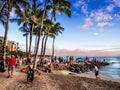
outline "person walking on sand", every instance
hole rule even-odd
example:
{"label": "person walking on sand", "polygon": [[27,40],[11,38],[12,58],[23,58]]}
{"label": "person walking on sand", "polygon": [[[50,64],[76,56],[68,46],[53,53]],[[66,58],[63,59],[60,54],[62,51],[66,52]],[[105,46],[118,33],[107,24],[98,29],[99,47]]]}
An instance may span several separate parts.
{"label": "person walking on sand", "polygon": [[16,58],[15,60],[14,55],[12,55],[10,59],[8,61],[8,78],[11,77],[12,79],[13,75],[13,71],[15,67],[16,63]]}
{"label": "person walking on sand", "polygon": [[95,65],[94,64],[95,72],[96,79],[100,78],[98,77],[99,73],[99,70],[97,66]]}

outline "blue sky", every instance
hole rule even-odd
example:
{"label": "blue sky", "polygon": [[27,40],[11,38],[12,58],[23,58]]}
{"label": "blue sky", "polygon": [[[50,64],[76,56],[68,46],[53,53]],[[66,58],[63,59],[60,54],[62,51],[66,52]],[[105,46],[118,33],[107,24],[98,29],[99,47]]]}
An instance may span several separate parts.
{"label": "blue sky", "polygon": [[[55,41],[55,51],[56,55],[66,55],[85,56],[120,56],[120,32],[120,0],[70,0],[71,4],[71,8],[72,14],[71,18],[68,18],[67,16],[57,13],[57,19],[65,29],[62,35],[59,34]],[[20,48],[23,50],[25,50],[25,37],[23,37],[21,32],[19,31],[19,27],[14,23],[10,23],[8,37],[9,40],[12,40],[20,43]],[[47,53],[50,54],[51,52],[52,39],[49,39],[47,45]],[[4,29],[2,25],[0,23],[0,36],[3,36],[4,34]],[[13,10],[11,13],[11,16],[13,16]],[[33,48],[34,46],[34,41],[33,43]],[[42,1],[44,0],[40,0]]]}

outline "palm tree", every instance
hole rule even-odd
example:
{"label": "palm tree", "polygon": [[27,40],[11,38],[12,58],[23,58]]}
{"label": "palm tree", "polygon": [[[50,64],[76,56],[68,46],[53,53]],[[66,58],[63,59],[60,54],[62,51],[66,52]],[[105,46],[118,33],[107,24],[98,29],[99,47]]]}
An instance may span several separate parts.
{"label": "palm tree", "polygon": [[7,38],[9,26],[10,12],[11,12],[13,7],[15,7],[17,9],[24,6],[25,5],[27,5],[27,0],[26,1],[24,0],[5,0],[3,1],[7,4],[4,10],[6,14],[6,21],[5,30],[4,37],[4,41],[3,46],[4,44],[3,53],[3,59],[5,64],[6,53],[6,50]]}
{"label": "palm tree", "polygon": [[3,1],[1,1],[0,4],[0,22],[5,28],[6,20],[6,15],[5,11],[4,11],[7,4]]}
{"label": "palm tree", "polygon": [[[16,10],[17,16],[17,18],[13,18],[9,20],[12,22],[17,22],[20,27],[21,23],[23,25],[18,29],[23,32],[24,32],[23,36],[26,36],[26,54],[30,53],[28,51],[28,36],[30,32],[30,23],[31,13],[29,7],[30,6],[25,6],[24,10],[20,10],[18,9]],[[28,55],[27,54],[27,56],[28,56]]]}
{"label": "palm tree", "polygon": [[49,35],[49,37],[53,38],[52,47],[52,56],[54,56],[54,44],[56,36],[60,33],[62,34],[62,32],[64,29],[61,25],[60,23],[55,23],[51,29]]}
{"label": "palm tree", "polygon": [[52,20],[46,19],[46,21],[44,21],[44,26],[45,26],[43,39],[42,42],[41,52],[43,57],[45,55],[46,45],[48,37],[48,33],[49,34],[47,30],[49,30],[49,28],[52,28],[52,24],[54,24],[50,21]]}
{"label": "palm tree", "polygon": [[31,50],[32,40],[34,29],[35,24],[40,20],[38,19],[41,15],[40,14],[40,10],[39,10],[41,3],[37,3],[37,0],[31,0],[31,4],[30,2],[31,6],[30,7],[26,6],[24,10],[20,11],[19,10],[15,12],[19,13],[18,14],[18,17],[20,18],[15,18],[11,20],[13,21],[17,21],[19,25],[20,23],[21,25],[21,21],[23,23],[27,23],[30,29],[29,33],[30,32],[29,48],[28,59],[30,56]]}
{"label": "palm tree", "polygon": [[41,21],[39,24],[40,28],[39,32],[38,37],[36,48],[34,59],[36,63],[36,61],[38,53],[39,45],[42,32],[43,26],[43,24],[44,18],[46,14],[46,10],[47,4],[51,1],[49,0],[45,0],[45,2],[42,16]]}
{"label": "palm tree", "polygon": [[31,27],[30,34],[30,39],[29,52],[29,56],[30,58],[31,47],[32,41],[32,37],[34,29],[34,25],[40,20],[37,20],[39,16],[40,18],[41,14],[40,16],[38,12],[40,12],[39,7],[40,9],[41,3],[38,3],[37,0],[32,0],[33,3],[31,9],[32,13],[31,11],[31,20],[30,18],[31,22],[30,20]]}
{"label": "palm tree", "polygon": [[61,13],[62,14],[64,14],[68,16],[69,17],[71,17],[71,10],[70,9],[71,5],[69,1],[70,0],[52,0],[52,7],[51,5],[52,9],[52,13],[51,20],[54,20],[52,19],[56,20],[56,13],[57,11]]}
{"label": "palm tree", "polygon": [[24,33],[23,36],[27,37],[26,38],[26,54],[28,54],[28,37],[29,31],[30,31],[27,23],[25,23],[18,29]]}
{"label": "palm tree", "polygon": [[[63,13],[69,17],[71,16],[70,6],[71,6],[70,2],[67,0],[52,0],[51,4],[52,3],[51,5],[52,9],[51,21],[51,23],[53,19],[56,20],[56,13],[57,11],[61,13],[62,15]],[[47,42],[47,39],[51,28],[48,28],[47,33],[46,39],[45,42]],[[44,51],[44,55],[45,53],[46,43],[45,45],[44,48],[45,46]]]}

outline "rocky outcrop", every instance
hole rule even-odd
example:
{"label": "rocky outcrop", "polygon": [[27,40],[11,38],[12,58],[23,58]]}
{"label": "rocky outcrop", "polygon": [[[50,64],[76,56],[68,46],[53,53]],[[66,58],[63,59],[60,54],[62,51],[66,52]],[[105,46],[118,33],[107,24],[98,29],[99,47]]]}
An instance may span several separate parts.
{"label": "rocky outcrop", "polygon": [[106,62],[93,62],[95,63],[90,62],[92,63],[79,64],[72,64],[68,67],[68,71],[69,70],[76,73],[82,73],[92,71],[94,70],[94,65],[96,65],[99,69],[101,66],[105,66],[110,64]]}

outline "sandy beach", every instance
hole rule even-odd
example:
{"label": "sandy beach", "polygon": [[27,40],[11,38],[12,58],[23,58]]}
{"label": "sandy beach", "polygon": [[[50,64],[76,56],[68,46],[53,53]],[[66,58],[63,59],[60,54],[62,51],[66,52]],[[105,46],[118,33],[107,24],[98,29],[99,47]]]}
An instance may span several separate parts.
{"label": "sandy beach", "polygon": [[[67,75],[71,75],[76,76],[89,78],[96,79],[94,73],[90,72],[81,73],[79,74],[72,72],[71,72],[67,70],[63,70],[59,71],[56,71],[53,73],[58,74]],[[116,82],[119,82],[120,84],[120,80],[118,80],[107,77],[100,75],[99,74],[99,79],[104,80]]]}
{"label": "sandy beach", "polygon": [[120,82],[116,80],[100,77],[102,79],[96,80],[95,77],[93,75],[86,73],[77,74],[75,73],[71,73],[70,71],[64,70],[57,70],[59,71],[55,71],[52,73],[46,73],[41,71],[35,72],[35,78],[32,84],[28,84],[26,80],[26,76],[27,76],[25,73],[17,72],[14,73],[14,77],[13,78],[9,78],[8,80],[7,75],[7,71],[3,73],[0,73],[0,85],[1,89],[0,90],[119,90],[120,86]]}

